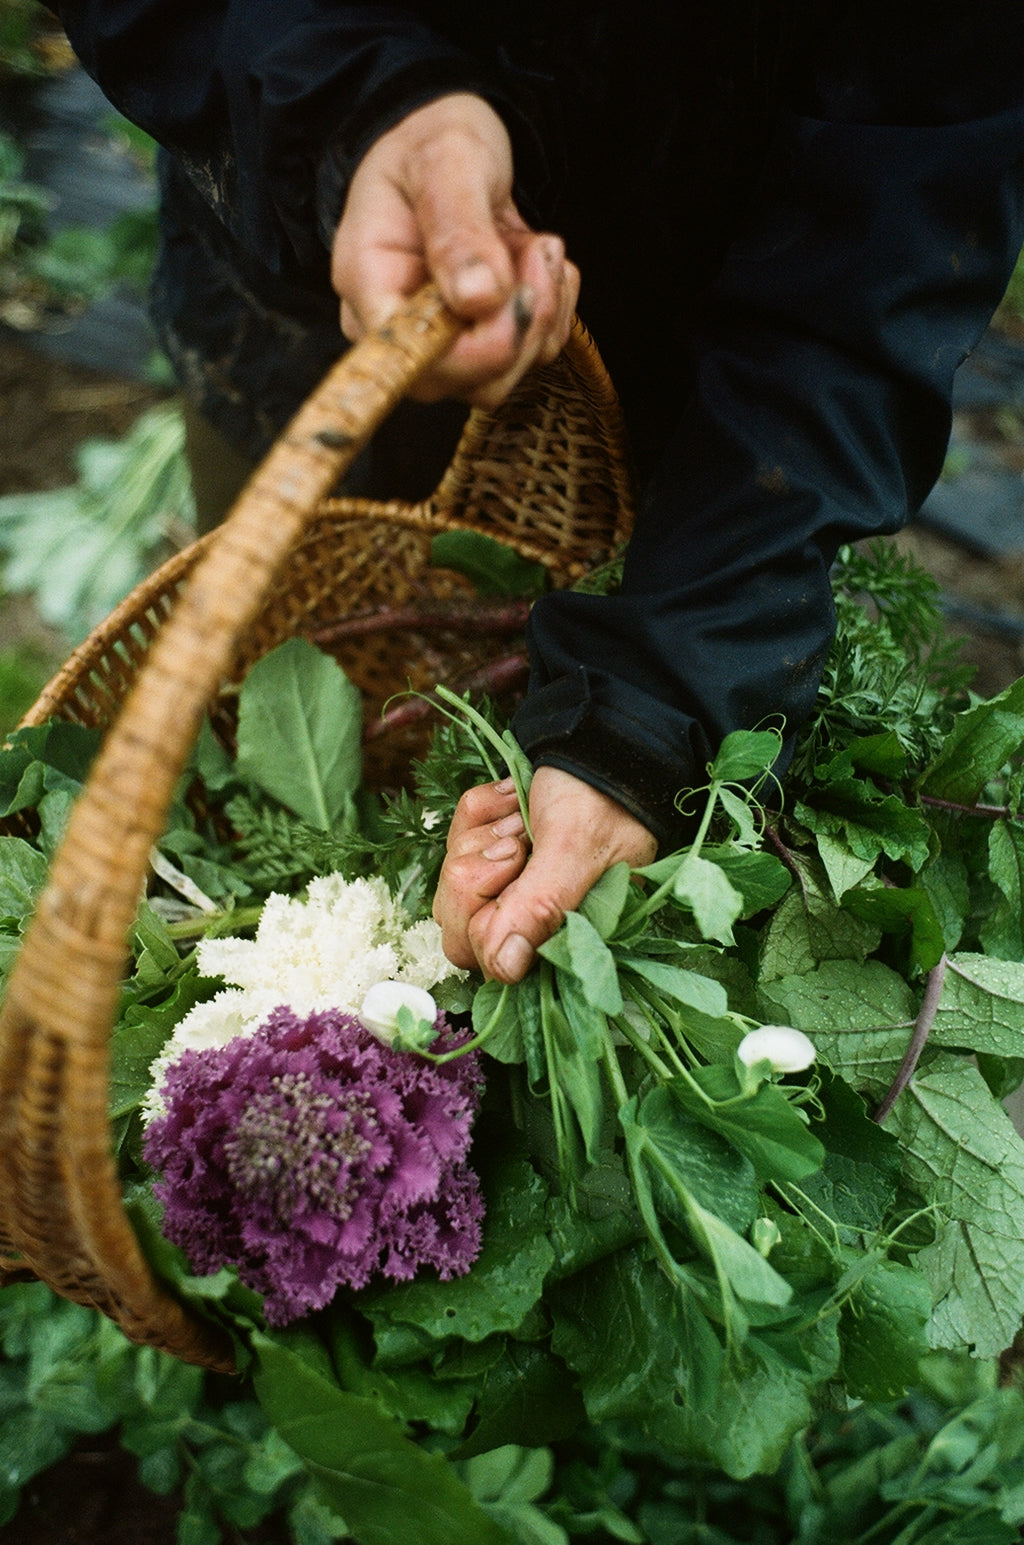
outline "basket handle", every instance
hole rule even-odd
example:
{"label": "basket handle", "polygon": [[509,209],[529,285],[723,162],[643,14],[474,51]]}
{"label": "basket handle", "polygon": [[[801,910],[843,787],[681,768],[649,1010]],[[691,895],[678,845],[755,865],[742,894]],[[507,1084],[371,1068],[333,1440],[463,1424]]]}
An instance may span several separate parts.
{"label": "basket handle", "polygon": [[124,968],[126,946],[153,844],[161,837],[168,807],[208,704],[230,666],[234,649],[304,527],[370,436],[416,380],[455,340],[461,327],[433,286],[426,286],[382,328],[352,346],[304,404],[246,487],[194,571],[154,645],[77,802],[8,985],[0,1021],[0,1243],[58,1291],[98,1305],[139,1340],[155,1339],[147,1327],[162,1320],[161,1344],[187,1360],[231,1366],[230,1350],[154,1281],[124,1211],[107,1118],[107,1046]]}

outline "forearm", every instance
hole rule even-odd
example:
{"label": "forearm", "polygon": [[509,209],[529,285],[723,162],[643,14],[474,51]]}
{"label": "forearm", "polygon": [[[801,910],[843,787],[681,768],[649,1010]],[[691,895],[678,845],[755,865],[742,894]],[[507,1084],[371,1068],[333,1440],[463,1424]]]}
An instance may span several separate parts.
{"label": "forearm", "polygon": [[791,737],[810,712],[834,627],[828,570],[839,543],[897,529],[920,504],[940,470],[948,434],[953,372],[988,323],[1024,238],[1024,104],[977,121],[910,127],[787,118],[771,164],[760,216],[730,253],[691,330],[696,388],[650,482],[630,549],[621,596],[605,599],[558,593],[537,604],[531,624],[534,675],[515,728],[534,759],[569,770],[616,797],[667,843],[686,834],[672,810],[676,789],[705,782],[704,765],[725,733],[776,716]]}
{"label": "forearm", "polygon": [[323,263],[330,240],[317,205],[341,204],[350,167],[379,134],[416,105],[452,90],[485,90],[488,70],[422,23],[412,8],[386,5],[316,6],[305,0],[240,0],[182,7],[155,0],[132,0],[114,7],[92,0],[63,0],[59,12],[79,59],[119,110],[149,133],[185,166],[197,188],[245,251],[270,270]]}

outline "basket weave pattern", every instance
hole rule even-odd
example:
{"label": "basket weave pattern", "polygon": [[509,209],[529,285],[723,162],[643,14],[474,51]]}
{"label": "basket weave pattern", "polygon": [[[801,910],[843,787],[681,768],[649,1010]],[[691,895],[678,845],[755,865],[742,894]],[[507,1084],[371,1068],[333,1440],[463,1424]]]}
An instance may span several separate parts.
{"label": "basket weave pattern", "polygon": [[[254,661],[289,637],[328,638],[339,619],[368,619],[330,647],[363,694],[369,726],[394,692],[462,681],[494,654],[493,640],[458,626],[419,628],[376,624],[398,608],[451,603],[470,593],[460,576],[428,566],[432,536],[455,528],[482,531],[546,566],[554,585],[566,585],[609,557],[629,534],[633,506],[617,399],[592,343],[579,323],[560,360],[533,375],[496,414],[473,412],[439,489],[418,505],[328,497],[360,448],[420,373],[452,342],[458,325],[428,288],[385,328],[349,351],[298,413],[220,528],[176,556],[136,589],[69,659],[27,716],[27,724],[61,717],[109,731],[72,819],[8,986],[0,1021],[0,1248],[9,1277],[32,1273],[66,1297],[101,1308],[134,1340],[161,1347],[185,1360],[227,1370],[234,1364],[227,1337],[179,1303],[153,1275],[124,1210],[108,1120],[108,1043],[125,963],[127,938],[173,791],[207,710],[221,733],[231,735],[233,689]],[[367,778],[379,786],[396,781],[417,745],[416,731],[378,737],[367,744]]]}

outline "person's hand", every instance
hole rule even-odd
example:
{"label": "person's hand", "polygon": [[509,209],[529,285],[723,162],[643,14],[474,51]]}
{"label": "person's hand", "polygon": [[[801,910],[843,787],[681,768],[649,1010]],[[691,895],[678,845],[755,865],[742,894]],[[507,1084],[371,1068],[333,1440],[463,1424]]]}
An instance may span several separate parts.
{"label": "person's hand", "polygon": [[534,961],[537,947],[551,936],[605,871],[623,859],[635,868],[654,860],[657,844],[651,832],[612,799],[566,772],[543,766],[534,773],[529,804],[533,843],[529,849],[512,781],[477,786],[461,798],[448,835],[447,853],[434,902],[434,917],[441,927],[443,950],[453,964],[466,968],[480,967],[487,976],[506,982],[520,981]]}
{"label": "person's hand", "polygon": [[579,275],[558,236],[529,230],[512,202],[513,165],[509,136],[500,118],[482,98],[462,93],[442,97],[409,114],[370,147],[354,173],[333,245],[331,276],[341,302],[341,328],[351,342],[386,322],[400,304],[430,279],[436,282],[448,307],[470,325],[450,351],[418,384],[414,394],[424,401],[453,396],[487,408],[496,407],[531,366],[552,362],[567,340],[578,296]]}

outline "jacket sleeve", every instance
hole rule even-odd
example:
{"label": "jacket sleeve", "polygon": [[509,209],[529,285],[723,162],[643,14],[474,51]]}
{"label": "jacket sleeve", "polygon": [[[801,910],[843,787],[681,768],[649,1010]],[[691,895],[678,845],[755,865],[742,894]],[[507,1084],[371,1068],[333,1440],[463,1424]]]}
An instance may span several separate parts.
{"label": "jacket sleeve", "polygon": [[173,154],[241,248],[272,273],[322,265],[331,219],[339,216],[349,175],[368,144],[413,108],[449,91],[473,90],[491,99],[524,140],[530,139],[498,75],[423,22],[414,4],[321,5],[312,0],[210,0],[182,6],[162,0],[59,0],[57,7],[75,53],[114,105]]}
{"label": "jacket sleeve", "polygon": [[[940,471],[948,438],[953,374],[992,318],[1024,240],[1024,12],[996,3],[1007,65],[976,80],[973,101],[962,85],[971,62],[950,49],[951,99],[929,114],[919,100],[901,123],[876,84],[867,122],[842,111],[851,94],[816,86],[781,121],[756,211],[694,315],[691,330],[695,388],[646,490],[619,595],[608,598],[561,592],[542,598],[531,616],[531,691],[515,718],[514,731],[535,762],[562,767],[612,795],[648,825],[662,844],[680,842],[689,829],[675,796],[706,781],[706,764],[727,732],[770,722],[783,726],[788,743],[777,771],[789,762],[793,735],[811,711],[835,627],[828,571],[840,543],[895,530],[919,507]],[[925,64],[908,67],[918,93],[931,80]]]}

